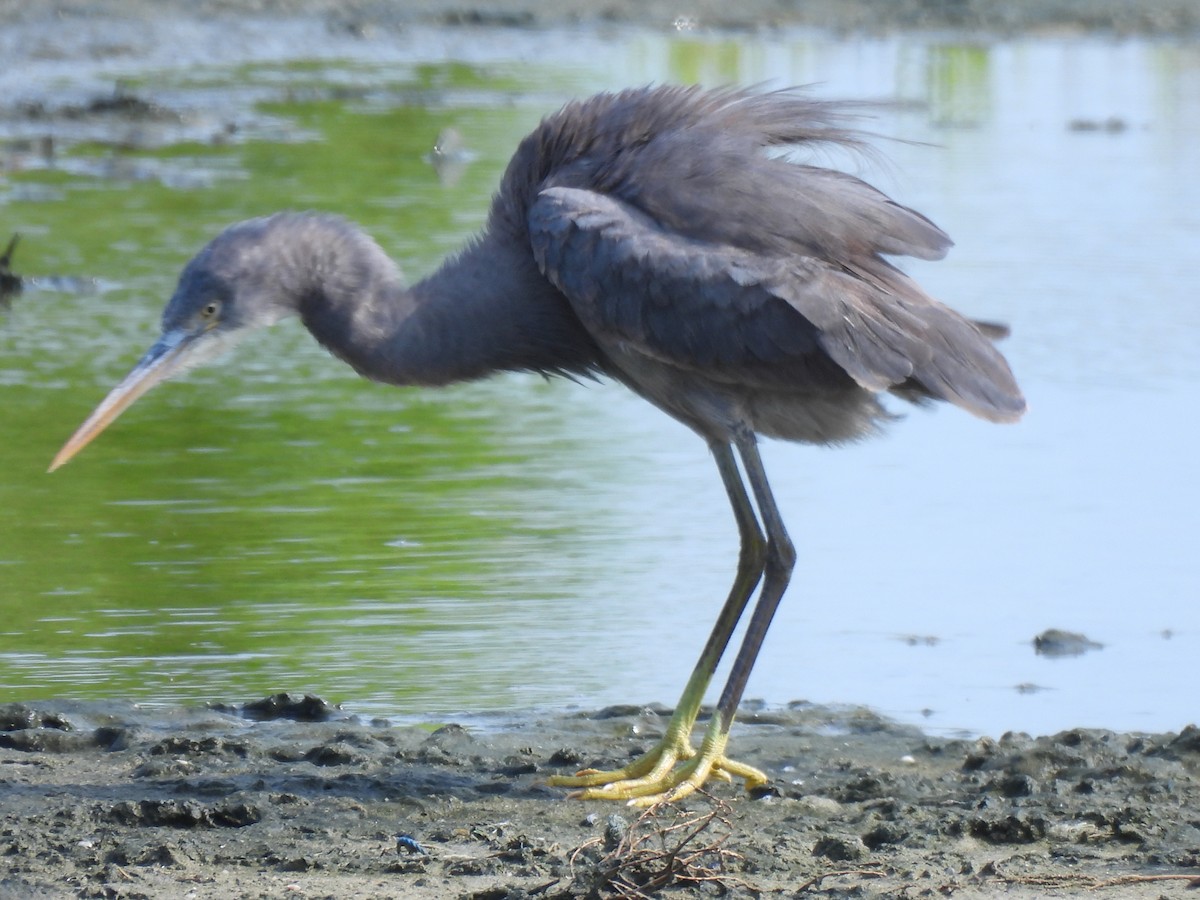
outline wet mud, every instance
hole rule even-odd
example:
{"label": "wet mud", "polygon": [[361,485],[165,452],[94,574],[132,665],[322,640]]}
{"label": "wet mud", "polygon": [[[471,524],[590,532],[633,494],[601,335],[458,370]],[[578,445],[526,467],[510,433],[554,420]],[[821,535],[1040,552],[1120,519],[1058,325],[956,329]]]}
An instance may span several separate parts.
{"label": "wet mud", "polygon": [[1149,736],[1080,729],[1037,738],[1019,734],[975,740],[936,739],[863,710],[834,710],[799,704],[793,710],[746,712],[734,735],[735,755],[769,773],[770,787],[752,799],[734,785],[716,784],[709,794],[645,812],[615,804],[577,801],[543,784],[547,776],[587,765],[616,766],[649,747],[666,723],[666,709],[617,708],[589,714],[536,714],[409,725],[357,719],[315,698],[276,697],[243,706],[143,711],[132,705],[52,702],[0,706],[0,897],[365,897],[560,898],[653,896],[1032,897],[1089,895],[1128,898],[1186,897],[1200,882],[1200,729]]}

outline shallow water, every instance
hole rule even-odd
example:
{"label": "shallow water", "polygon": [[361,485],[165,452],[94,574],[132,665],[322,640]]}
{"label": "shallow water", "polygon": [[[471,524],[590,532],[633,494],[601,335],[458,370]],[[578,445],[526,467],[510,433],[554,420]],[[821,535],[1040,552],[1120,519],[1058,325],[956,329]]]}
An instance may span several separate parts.
{"label": "shallow water", "polygon": [[[158,58],[59,72],[30,68],[24,89],[79,105],[107,81],[177,112],[111,144],[100,139],[127,123],[0,121],[7,170],[0,178],[0,228],[22,232],[17,271],[95,280],[94,293],[29,289],[0,320],[0,469],[0,699],[124,697],[151,704],[248,698],[279,690],[307,691],[376,714],[675,700],[733,574],[736,534],[704,444],[620,388],[511,376],[436,392],[371,386],[325,355],[295,322],[256,336],[221,364],[154,392],[61,473],[42,474],[54,451],[156,335],[158,313],[185,258],[225,223],[287,206],[331,209],[362,222],[416,276],[476,229],[514,143],[549,109],[592,90],[656,81],[819,83],[821,95],[903,101],[873,127],[914,143],[885,142],[889,165],[856,164],[860,173],[939,222],[958,242],[947,261],[907,265],[934,293],[969,314],[1011,323],[1007,352],[1032,406],[1020,426],[993,427],[948,408],[909,411],[885,439],[834,451],[772,444],[763,451],[801,562],[747,691],[767,702],[859,703],[939,731],[1051,731],[1076,725],[1170,731],[1196,719],[1192,670],[1200,645],[1194,402],[1200,362],[1194,267],[1200,247],[1200,47],[1162,42],[1031,38],[990,43],[925,36],[835,42],[804,34],[718,36],[615,31],[572,34],[440,32],[338,44],[236,45],[204,67]],[[1030,639],[1050,626],[1083,632],[1106,647],[1068,660],[1035,656]],[[445,179],[422,159],[444,127],[458,129],[472,158]],[[41,130],[59,129],[53,159],[22,148]]]}

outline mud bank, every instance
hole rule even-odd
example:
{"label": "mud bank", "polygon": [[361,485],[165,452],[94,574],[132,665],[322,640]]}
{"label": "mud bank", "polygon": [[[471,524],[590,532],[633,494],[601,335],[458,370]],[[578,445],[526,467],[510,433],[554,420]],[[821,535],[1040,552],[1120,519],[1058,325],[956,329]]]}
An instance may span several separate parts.
{"label": "mud bank", "polygon": [[755,799],[719,783],[711,794],[646,814],[618,805],[569,800],[543,783],[547,775],[587,765],[615,766],[649,746],[666,722],[664,711],[629,708],[574,715],[538,715],[407,725],[359,720],[315,700],[283,697],[241,707],[144,711],[132,706],[52,702],[0,706],[0,897],[374,897],[555,898],[635,896],[669,890],[681,896],[991,896],[1181,897],[1200,880],[1200,730],[1151,736],[1077,730],[1040,738],[1017,735],[971,741],[933,739],[865,712],[808,707],[746,715],[734,738],[737,756],[768,771],[771,788]]}
{"label": "mud bank", "polygon": [[326,18],[336,29],[352,31],[412,24],[491,26],[533,28],[584,23],[616,23],[679,28],[732,28],[811,27],[875,33],[897,29],[981,29],[1009,34],[1036,31],[1076,32],[1102,30],[1120,34],[1177,34],[1200,31],[1200,8],[1191,0],[1008,0],[1004,4],[983,0],[817,0],[801,3],[790,0],[742,0],[736,4],[715,0],[601,0],[557,0],[552,4],[528,0],[492,0],[485,2],[446,0],[414,0],[402,4],[372,0],[339,3],[334,0],[65,0],[33,5],[21,0],[0,0],[0,18],[9,23],[50,17],[61,21],[119,16],[137,20],[180,15],[199,18],[253,16]]}

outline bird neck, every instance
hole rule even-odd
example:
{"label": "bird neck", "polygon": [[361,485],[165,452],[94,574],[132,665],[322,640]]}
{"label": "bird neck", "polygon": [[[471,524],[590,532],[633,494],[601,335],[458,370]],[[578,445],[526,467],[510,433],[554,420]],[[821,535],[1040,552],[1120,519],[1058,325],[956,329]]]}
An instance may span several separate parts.
{"label": "bird neck", "polygon": [[536,371],[546,373],[584,374],[596,368],[598,352],[564,297],[539,272],[524,240],[491,227],[427,278],[406,289],[399,270],[372,239],[356,227],[340,220],[320,218],[325,236],[310,244],[303,282],[294,288],[299,313],[306,327],[322,345],[368,379],[394,384],[439,385],[482,377],[500,371]]}

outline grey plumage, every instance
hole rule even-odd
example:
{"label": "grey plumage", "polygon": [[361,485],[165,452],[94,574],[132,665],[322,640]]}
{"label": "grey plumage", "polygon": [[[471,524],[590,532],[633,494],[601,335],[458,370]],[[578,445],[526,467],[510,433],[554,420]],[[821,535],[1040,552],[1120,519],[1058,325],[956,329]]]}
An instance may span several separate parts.
{"label": "grey plumage", "polygon": [[[437,385],[506,370],[616,378],[693,429],[710,444],[738,522],[742,548],[735,584],[668,732],[689,733],[704,689],[760,578],[763,590],[708,736],[722,747],[766,628],[790,577],[795,556],[757,456],[756,434],[819,444],[865,436],[890,418],[878,398],[888,392],[913,401],[944,400],[991,421],[1014,421],[1025,403],[1007,364],[992,343],[1004,327],[972,322],[927,295],[885,256],[941,259],[952,242],[933,222],[849,174],[769,154],[772,148],[866,147],[864,137],[850,126],[860,107],[812,99],[802,93],[662,87],[597,95],[549,116],[519,145],[503,177],[483,232],[430,276],[407,289],[397,268],[372,239],[347,221],[318,214],[284,213],[231,226],[189,263],[163,316],[163,337],[62,450],[51,468],[64,463],[146,389],[243,330],[296,313],[321,343],[368,378],[391,383]],[[717,749],[681,766],[681,776],[640,776],[637,793],[677,791],[716,768],[753,780],[762,774],[728,761]],[[691,755],[675,736],[658,753],[678,761]],[[733,458],[741,455],[753,506]]]}

